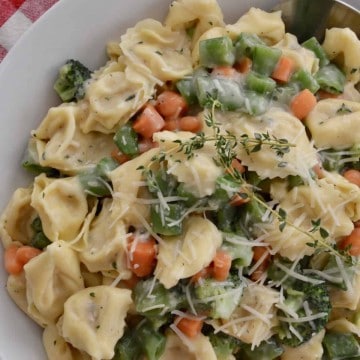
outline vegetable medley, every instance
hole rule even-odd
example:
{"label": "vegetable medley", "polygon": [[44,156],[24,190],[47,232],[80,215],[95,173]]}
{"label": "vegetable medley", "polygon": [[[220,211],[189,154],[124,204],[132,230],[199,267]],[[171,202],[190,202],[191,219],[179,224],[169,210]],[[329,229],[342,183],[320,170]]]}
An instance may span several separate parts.
{"label": "vegetable medley", "polygon": [[4,265],[9,274],[7,288],[15,303],[44,329],[43,342],[49,359],[150,359],[360,359],[360,267],[360,94],[356,87],[360,77],[360,42],[350,29],[329,28],[321,45],[314,36],[299,45],[295,36],[286,32],[279,12],[268,13],[253,7],[234,24],[225,24],[216,0],[176,0],[171,5],[164,24],[151,19],[140,21],[117,41],[107,44],[109,61],[99,70],[91,71],[78,60],[68,60],[60,70],[54,88],[64,103],[50,109],[38,128],[32,132],[23,166],[35,174],[31,186],[16,190],[1,217],[1,237],[5,250]]}

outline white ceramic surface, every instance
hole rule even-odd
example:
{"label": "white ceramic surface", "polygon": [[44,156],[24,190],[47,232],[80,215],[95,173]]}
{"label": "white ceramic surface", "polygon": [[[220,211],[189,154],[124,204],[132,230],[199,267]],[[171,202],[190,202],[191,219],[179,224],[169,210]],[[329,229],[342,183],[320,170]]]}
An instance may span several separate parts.
{"label": "white ceramic surface", "polygon": [[[76,58],[95,69],[105,62],[105,45],[107,41],[119,39],[120,35],[137,21],[147,17],[151,17],[162,20],[167,10],[170,0],[61,0],[29,29],[0,65],[0,183],[0,209],[3,209],[15,188],[29,184],[30,178],[21,168],[21,159],[31,130],[37,126],[46,113],[48,108],[59,103],[52,87],[58,68],[67,58]],[[41,329],[30,321],[10,300],[5,290],[6,278],[1,259],[0,264],[0,360],[41,360],[46,358],[41,341]],[[226,22],[234,22],[249,6],[256,6],[268,10],[278,1],[274,0],[220,0],[219,2],[224,12]],[[360,0],[348,0],[354,5],[360,7]],[[0,245],[0,255],[2,260],[2,249]]]}

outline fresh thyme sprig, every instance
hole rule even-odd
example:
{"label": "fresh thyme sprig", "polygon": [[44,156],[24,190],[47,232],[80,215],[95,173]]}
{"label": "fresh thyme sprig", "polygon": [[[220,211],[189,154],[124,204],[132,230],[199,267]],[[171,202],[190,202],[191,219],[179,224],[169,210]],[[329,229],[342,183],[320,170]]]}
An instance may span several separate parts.
{"label": "fresh thyme sprig", "polygon": [[185,141],[179,140],[173,141],[179,145],[178,152],[183,152],[189,159],[194,156],[194,151],[203,148],[206,143],[213,142],[217,153],[217,158],[214,159],[216,163],[227,169],[231,166],[232,161],[236,158],[237,153],[236,149],[240,146],[246,150],[247,154],[258,152],[262,150],[263,146],[267,146],[272,150],[274,150],[277,156],[281,158],[287,153],[289,152],[291,147],[295,147],[297,145],[289,143],[287,139],[283,138],[279,138],[266,132],[262,133],[254,133],[253,138],[246,134],[237,137],[229,131],[221,132],[221,124],[216,121],[215,111],[223,106],[221,104],[218,100],[209,97],[209,108],[204,118],[206,124],[213,132],[212,136],[207,136],[202,132],[201,132]]}

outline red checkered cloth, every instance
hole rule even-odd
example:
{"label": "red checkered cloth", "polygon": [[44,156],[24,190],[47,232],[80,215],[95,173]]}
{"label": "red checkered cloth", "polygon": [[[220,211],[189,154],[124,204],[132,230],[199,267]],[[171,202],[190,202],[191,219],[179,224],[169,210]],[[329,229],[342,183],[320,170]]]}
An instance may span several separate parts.
{"label": "red checkered cloth", "polygon": [[0,63],[7,53],[20,37],[31,25],[34,22],[47,10],[59,0],[0,0]]}

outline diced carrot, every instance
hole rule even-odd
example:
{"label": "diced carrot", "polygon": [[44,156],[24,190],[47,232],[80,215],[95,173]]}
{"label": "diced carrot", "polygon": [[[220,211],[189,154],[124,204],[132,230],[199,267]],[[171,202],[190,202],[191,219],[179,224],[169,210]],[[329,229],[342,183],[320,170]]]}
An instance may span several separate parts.
{"label": "diced carrot", "polygon": [[167,119],[165,120],[165,124],[163,128],[163,130],[174,131],[180,130],[179,129],[179,119],[175,118],[177,119]]}
{"label": "diced carrot", "polygon": [[313,166],[313,170],[316,175],[318,179],[321,179],[325,177],[324,171],[322,165],[319,163],[317,163],[317,164]]}
{"label": "diced carrot", "polygon": [[124,154],[117,149],[114,149],[111,153],[111,157],[115,160],[120,164],[122,164],[130,160],[130,157],[125,154]]}
{"label": "diced carrot", "polygon": [[213,275],[216,281],[224,281],[228,278],[230,269],[231,267],[232,260],[231,255],[227,252],[222,250],[218,250],[213,260]]}
{"label": "diced carrot", "polygon": [[345,171],[343,175],[348,181],[360,187],[360,171],[354,169],[350,169],[346,171]]}
{"label": "diced carrot", "polygon": [[143,153],[157,146],[157,143],[153,142],[152,140],[148,138],[143,138],[145,139],[141,139],[138,143],[139,152],[142,153]]}
{"label": "diced carrot", "polygon": [[134,131],[141,135],[145,138],[151,138],[154,133],[160,131],[164,127],[165,123],[164,119],[158,112],[153,105],[147,104],[143,110],[134,122],[133,127]]}
{"label": "diced carrot", "polygon": [[173,117],[177,117],[185,113],[187,109],[187,104],[184,98],[179,94],[173,91],[166,90],[160,94],[157,99],[155,106],[157,111],[164,117],[170,118]]}
{"label": "diced carrot", "polygon": [[245,204],[250,201],[250,198],[248,197],[244,198],[238,194],[235,194],[231,199],[229,204],[232,206],[241,206]]}
{"label": "diced carrot", "polygon": [[301,120],[305,118],[311,111],[315,106],[317,102],[316,97],[312,94],[310,90],[306,89],[304,89],[294,96],[291,102],[290,107],[292,112],[297,118]]}
{"label": "diced carrot", "polygon": [[349,253],[353,256],[360,256],[360,228],[356,227],[355,227],[351,233],[351,234],[346,237],[341,241],[340,245],[340,249],[349,249]]}
{"label": "diced carrot", "polygon": [[36,248],[29,246],[17,246],[13,245],[6,248],[4,256],[5,268],[7,272],[13,275],[20,274],[23,269],[24,265],[28,263],[31,259],[43,252]]}
{"label": "diced carrot", "polygon": [[26,264],[33,258],[37,256],[43,252],[41,250],[31,246],[22,246],[20,247],[19,247],[16,253],[16,258],[18,262],[24,266]]}
{"label": "diced carrot", "polygon": [[271,75],[272,78],[283,83],[288,82],[294,70],[295,66],[295,65],[294,61],[290,58],[285,56],[281,56],[272,74]]}
{"label": "diced carrot", "polygon": [[197,336],[201,331],[203,324],[203,320],[197,318],[177,317],[174,322],[174,323],[179,330],[184,334],[190,338],[193,338]]}
{"label": "diced carrot", "polygon": [[232,77],[236,74],[236,70],[233,67],[229,66],[216,66],[212,71],[212,75],[217,76],[228,77]]}
{"label": "diced carrot", "polygon": [[334,94],[327,92],[323,90],[318,90],[316,94],[319,100],[330,99],[334,98],[338,98],[339,96],[339,94]]}
{"label": "diced carrot", "polygon": [[244,173],[246,169],[245,168],[241,163],[240,160],[237,159],[233,159],[231,163],[231,168],[237,170],[240,174]]}
{"label": "diced carrot", "polygon": [[251,69],[252,65],[252,61],[251,59],[247,57],[244,57],[234,65],[235,69],[241,73],[244,74],[248,73]]}
{"label": "diced carrot", "polygon": [[251,280],[256,281],[260,279],[260,278],[264,273],[267,269],[270,263],[270,260],[271,256],[267,248],[265,247],[254,247],[253,250],[253,262],[254,264],[258,261],[264,256],[265,256],[262,262],[258,267],[250,276]]}
{"label": "diced carrot", "polygon": [[23,269],[23,265],[19,262],[16,256],[17,250],[18,252],[19,247],[11,245],[5,251],[4,256],[4,260],[5,268],[6,270],[9,274],[14,275],[20,274]]}
{"label": "diced carrot", "polygon": [[180,130],[193,132],[196,133],[202,130],[202,123],[200,119],[198,117],[194,116],[186,116],[179,119],[179,126]]}
{"label": "diced carrot", "polygon": [[213,272],[213,268],[210,266],[203,268],[202,270],[192,276],[190,280],[190,283],[197,283],[202,279],[208,278],[208,277],[212,276]]}
{"label": "diced carrot", "polygon": [[156,264],[156,241],[151,237],[145,241],[132,239],[128,244],[128,256],[129,260],[130,268],[135,275],[139,277],[144,277],[150,275],[153,271]]}

